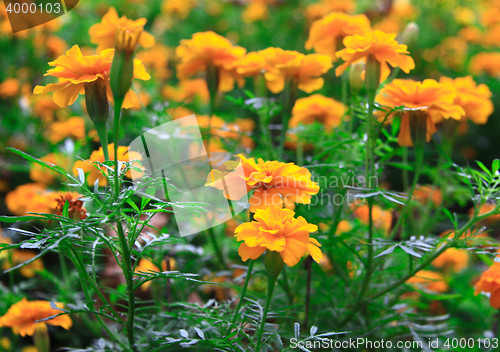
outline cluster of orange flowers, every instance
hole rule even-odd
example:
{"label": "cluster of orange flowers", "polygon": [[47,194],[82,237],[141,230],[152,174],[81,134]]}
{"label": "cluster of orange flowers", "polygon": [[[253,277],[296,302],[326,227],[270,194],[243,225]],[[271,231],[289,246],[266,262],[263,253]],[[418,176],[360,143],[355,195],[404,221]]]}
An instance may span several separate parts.
{"label": "cluster of orange flowers", "polygon": [[[296,203],[307,204],[311,203],[311,196],[319,192],[319,185],[311,180],[311,174],[306,168],[297,166],[293,163],[285,163],[277,161],[266,161],[259,159],[247,158],[239,154],[240,161],[243,172],[239,173],[233,172],[234,162],[226,163],[228,171],[213,170],[208,177],[207,185],[222,190],[227,199],[238,200],[252,190],[253,193],[249,200],[250,206],[250,212],[255,213],[252,221],[240,225],[234,230],[236,239],[242,242],[239,251],[242,260],[255,259],[267,250],[279,253],[285,264],[293,267],[307,252],[318,264],[322,256],[317,240],[309,236],[309,233],[317,231],[317,226],[309,224],[303,217],[295,218],[293,210],[282,207]],[[239,189],[237,179],[243,177],[247,189]]]}

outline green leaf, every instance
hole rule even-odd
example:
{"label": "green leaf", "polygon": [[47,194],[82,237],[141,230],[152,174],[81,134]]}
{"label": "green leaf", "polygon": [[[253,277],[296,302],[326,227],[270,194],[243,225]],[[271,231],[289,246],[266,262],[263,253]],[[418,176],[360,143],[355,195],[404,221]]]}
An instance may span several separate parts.
{"label": "green leaf", "polygon": [[29,221],[34,220],[40,220],[40,217],[38,216],[0,216],[0,222],[7,223],[12,223]]}
{"label": "green leaf", "polygon": [[495,174],[499,171],[500,167],[500,161],[499,159],[495,159],[492,163],[492,170],[493,174]]}
{"label": "green leaf", "polygon": [[128,199],[126,200],[129,205],[138,213],[141,213],[140,209],[137,206],[131,199]]}
{"label": "green leaf", "polygon": [[492,175],[490,171],[484,164],[479,161],[476,160],[477,165],[488,175],[490,176],[490,179]]}

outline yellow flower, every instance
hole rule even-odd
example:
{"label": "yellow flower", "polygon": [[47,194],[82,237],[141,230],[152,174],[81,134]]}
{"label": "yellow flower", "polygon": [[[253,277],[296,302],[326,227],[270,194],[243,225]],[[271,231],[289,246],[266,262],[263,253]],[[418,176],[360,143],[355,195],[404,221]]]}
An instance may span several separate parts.
{"label": "yellow flower", "polygon": [[6,98],[12,97],[16,95],[19,91],[20,87],[20,83],[18,79],[14,78],[8,78],[1,83],[0,84],[0,96],[5,99]]}
{"label": "yellow flower", "polygon": [[334,128],[340,125],[344,114],[346,111],[346,107],[341,103],[331,98],[328,98],[322,95],[317,94],[307,97],[298,99],[295,104],[292,111],[292,117],[289,122],[289,127],[294,128],[301,124],[311,124],[315,122],[320,122],[325,126],[325,130],[329,132]]}
{"label": "yellow flower", "polygon": [[430,263],[437,268],[441,268],[446,272],[451,271],[456,273],[461,271],[468,267],[469,259],[469,255],[467,250],[454,248],[449,248],[440,255]]}
{"label": "yellow flower", "polygon": [[[160,268],[151,262],[151,261],[144,258],[141,258],[138,264],[135,269],[135,273],[140,273],[151,274],[151,272],[160,272]],[[147,281],[141,285],[141,290],[146,291],[150,286],[152,282],[153,281]]]}
{"label": "yellow flower", "polygon": [[170,77],[171,73],[168,67],[169,61],[173,54],[172,49],[162,44],[158,44],[151,48],[151,49],[138,52],[136,56],[137,59],[141,60],[145,67],[150,68],[154,70],[154,77],[158,79],[165,79]]}
{"label": "yellow flower", "polygon": [[[46,185],[52,184],[58,175],[58,174],[51,170],[37,163],[32,163],[30,167],[30,178],[35,182]],[[63,155],[55,153],[50,153],[40,158],[40,160],[50,164],[62,167],[64,170],[68,165],[68,158]]]}
{"label": "yellow flower", "polygon": [[235,71],[235,63],[244,56],[246,49],[238,46],[234,46],[229,40],[213,32],[210,31],[206,32],[194,33],[191,39],[181,40],[181,44],[176,49],[176,54],[180,61],[177,67],[177,75],[180,80],[186,79],[200,72],[207,74],[211,69],[215,69],[218,76],[218,90],[223,92],[230,91],[233,87],[235,81],[238,77]]}
{"label": "yellow flower", "polygon": [[[372,215],[374,227],[382,230],[384,234],[388,233],[391,227],[392,223],[392,212],[389,210],[385,210],[379,206],[374,205],[372,211]],[[367,204],[362,204],[354,210],[353,215],[366,225],[370,224],[369,223],[369,208]]]}
{"label": "yellow flower", "polygon": [[[229,192],[233,200],[239,200],[250,191],[254,191],[249,201],[250,205],[250,211],[255,212],[260,209],[264,209],[270,206],[276,206],[283,207],[285,199],[290,202],[305,204],[310,204],[311,200],[311,196],[319,192],[319,185],[311,180],[311,173],[306,168],[297,166],[293,163],[285,163],[277,161],[265,161],[259,158],[257,162],[252,158],[247,159],[243,155],[239,154],[247,187],[246,191],[239,189],[239,182],[233,190],[230,180],[226,186],[232,189]],[[224,191],[224,185],[220,178],[228,173],[214,171],[208,175],[207,185]],[[228,176],[229,179],[234,176]],[[240,177],[236,175],[233,177]]]}
{"label": "yellow flower", "polygon": [[396,42],[396,33],[387,33],[377,30],[369,31],[362,35],[354,35],[345,37],[343,41],[345,48],[337,52],[336,56],[340,58],[345,62],[336,69],[336,75],[339,76],[352,64],[361,60],[366,60],[375,59],[380,65],[380,71],[381,81],[385,80],[388,76],[390,72],[388,64],[393,67],[398,67],[406,73],[413,69],[415,66],[413,59],[408,55],[407,46]]}
{"label": "yellow flower", "polygon": [[422,82],[410,80],[395,79],[391,83],[384,86],[376,97],[376,101],[383,106],[391,108],[404,107],[412,110],[406,110],[394,113],[402,116],[401,124],[398,139],[399,144],[403,146],[412,146],[414,141],[412,139],[412,121],[421,116],[425,118],[426,128],[427,133],[426,140],[429,141],[431,136],[436,132],[435,124],[449,118],[460,120],[465,114],[464,109],[455,103],[456,92],[451,85],[443,84],[431,79],[427,79]]}
{"label": "yellow flower", "polygon": [[334,62],[338,59],[335,54],[341,45],[343,38],[349,35],[362,34],[370,30],[370,21],[364,14],[352,16],[339,12],[334,12],[313,23],[310,30],[308,39],[305,44],[305,48],[308,50],[313,49],[316,53],[328,55]]}
{"label": "yellow flower", "polygon": [[474,74],[478,75],[479,74],[485,73],[493,77],[500,77],[500,52],[484,52],[477,54],[471,58],[470,67],[470,71]]}
{"label": "yellow flower", "polygon": [[294,51],[284,50],[280,48],[268,48],[260,52],[267,62],[268,69],[264,76],[269,90],[274,93],[278,93],[283,90],[287,81],[291,82],[304,92],[310,93],[323,87],[324,81],[321,75],[325,74],[332,66],[331,60],[328,56],[319,54],[311,54],[307,55]]}
{"label": "yellow flower", "polygon": [[356,7],[356,3],[351,0],[323,0],[311,4],[306,7],[305,12],[306,16],[310,22],[317,20],[332,12],[352,13]]}
{"label": "yellow flower", "polygon": [[84,139],[86,135],[85,128],[85,120],[81,117],[76,116],[70,118],[66,120],[53,122],[48,129],[48,138],[51,143],[55,144],[67,138],[72,138],[76,140],[80,140]]}
{"label": "yellow flower", "polygon": [[[69,49],[66,54],[53,61],[48,64],[55,68],[48,70],[45,76],[52,76],[58,78],[58,82],[49,84],[46,86],[36,86],[34,90],[34,94],[46,94],[50,92],[54,92],[53,98],[55,103],[60,107],[64,107],[73,104],[77,99],[79,94],[83,94],[85,86],[94,82],[101,81],[106,85],[106,91],[109,100],[113,97],[109,85],[109,75],[114,53],[114,49],[106,49],[96,55],[84,56],[81,52],[79,47],[76,45]],[[145,80],[149,80],[150,76],[146,71],[141,61],[135,58],[134,63],[134,78]],[[124,101],[123,108],[129,108],[132,104],[133,97],[129,97],[130,90]]]}
{"label": "yellow flower", "polygon": [[38,255],[34,252],[29,250],[9,250],[5,257],[5,261],[3,262],[2,269],[6,270],[29,261],[34,260],[18,269],[21,275],[27,278],[31,278],[35,276],[36,273],[44,269],[43,261],[39,258],[35,260],[32,259]]}
{"label": "yellow flower", "polygon": [[424,289],[438,293],[446,292],[449,288],[442,275],[436,272],[428,270],[420,270],[411,278],[406,281],[409,284],[415,287],[420,289]]}
{"label": "yellow flower", "polygon": [[407,0],[395,0],[390,8],[390,12],[380,21],[374,24],[374,28],[386,32],[396,33],[400,33],[404,25],[409,21],[417,17],[418,12],[416,8]]}
{"label": "yellow flower", "polygon": [[206,83],[204,79],[199,78],[197,79],[188,79],[180,81],[177,87],[169,86],[165,86],[162,92],[163,96],[168,100],[170,100],[181,103],[189,103],[198,98],[205,103],[209,101],[209,92]]}
{"label": "yellow flower", "polygon": [[162,5],[162,10],[163,12],[171,15],[175,15],[176,18],[185,19],[196,5],[196,0],[165,0]]}
{"label": "yellow flower", "polygon": [[455,101],[454,99],[455,104],[461,106],[465,112],[464,118],[470,120],[476,124],[484,124],[487,122],[488,118],[493,112],[494,108],[491,100],[492,94],[487,85],[483,84],[477,84],[470,75],[469,76],[452,79],[447,77],[443,77],[440,79],[440,83],[450,84],[455,88],[456,94]]}
{"label": "yellow flower", "polygon": [[32,113],[35,116],[43,120],[43,122],[50,122],[54,120],[57,111],[61,109],[59,107],[51,97],[46,96],[42,96],[32,95],[31,97]]}
{"label": "yellow flower", "polygon": [[149,48],[155,45],[155,40],[153,36],[147,32],[143,31],[143,28],[147,21],[144,17],[136,20],[131,20],[124,16],[118,18],[118,14],[115,8],[111,7],[103,17],[101,22],[90,27],[89,32],[91,42],[98,45],[98,51],[115,47],[115,39],[118,28],[130,33],[134,33],[138,31],[142,31],[139,40],[139,44],[145,48]]}
{"label": "yellow flower", "polygon": [[63,215],[64,208],[67,206],[68,217],[75,220],[82,220],[87,219],[86,210],[83,206],[83,201],[79,198],[83,197],[79,193],[75,192],[60,192],[56,200],[57,204],[53,212],[57,215]]}
{"label": "yellow flower", "polygon": [[[141,273],[149,274],[153,272],[169,271],[176,270],[176,262],[174,258],[169,257],[168,259],[169,263],[169,267],[167,267],[167,262],[164,258],[161,263],[162,269],[161,269],[149,260],[144,258],[140,258],[139,262],[134,271],[136,273]],[[152,280],[146,282],[141,285],[141,290],[145,291],[151,286]]]}
{"label": "yellow flower", "polygon": [[442,192],[438,187],[430,185],[418,185],[415,189],[413,194],[413,198],[421,204],[425,205],[431,202],[436,206],[440,206],[442,203]]}
{"label": "yellow flower", "polygon": [[494,262],[492,266],[482,274],[479,280],[475,286],[475,295],[481,292],[486,292],[490,293],[490,305],[496,309],[500,309],[500,262]]}
{"label": "yellow flower", "polygon": [[242,14],[242,18],[244,22],[248,23],[266,19],[269,16],[268,7],[269,4],[274,4],[277,0],[249,0],[247,6]]}
{"label": "yellow flower", "polygon": [[253,141],[248,134],[254,129],[254,121],[247,119],[239,119],[232,123],[228,123],[221,118],[214,115],[210,117],[207,115],[196,115],[197,122],[202,131],[208,133],[213,137],[217,137],[217,141],[221,142],[225,140],[235,140],[241,143],[246,148],[253,148]]}
{"label": "yellow flower", "polygon": [[[72,321],[68,314],[64,314],[42,322],[36,322],[39,320],[45,319],[62,313],[62,311],[55,309],[51,307],[51,302],[47,301],[28,301],[25,297],[22,300],[12,305],[9,309],[6,314],[0,317],[0,327],[8,327],[12,328],[13,333],[24,337],[25,335],[33,336],[35,332],[35,328],[39,326],[46,326],[46,324],[62,327],[67,330],[72,327]],[[64,308],[63,303],[55,303],[58,308]]]}
{"label": "yellow flower", "polygon": [[[104,163],[105,159],[102,147],[100,147],[98,151],[93,151],[89,159],[84,161],[82,159],[75,162],[73,169],[74,174],[78,175],[78,169],[82,169],[84,173],[88,174],[87,177],[87,182],[92,186],[98,179],[98,185],[103,186],[107,185],[107,179],[104,175],[108,175],[108,169],[96,163]],[[118,161],[125,162],[134,161],[131,168],[126,172],[126,177],[135,179],[142,176],[142,172],[134,170],[133,168],[144,168],[136,160],[142,160],[142,156],[137,152],[129,151],[129,148],[125,146],[118,146]],[[114,160],[114,144],[109,144],[108,148],[110,160]]]}
{"label": "yellow flower", "polygon": [[318,228],[316,225],[310,224],[302,217],[294,218],[294,211],[287,209],[282,209],[275,206],[271,206],[264,209],[258,209],[254,216],[255,221],[244,223],[238,226],[235,230],[235,236],[238,241],[242,241],[238,252],[243,261],[258,258],[266,249],[270,251],[278,252],[285,263],[289,266],[293,266],[297,264],[304,255],[309,254],[318,264],[322,257],[322,251],[317,247],[321,246],[318,241],[308,235],[312,232],[316,232]]}
{"label": "yellow flower", "polygon": [[24,215],[29,212],[40,213],[51,213],[55,207],[56,203],[54,195],[54,192],[49,191],[42,185],[34,183],[29,183],[27,184],[21,185],[6,195],[5,202],[9,211],[16,215]]}
{"label": "yellow flower", "polygon": [[271,68],[267,61],[265,56],[263,55],[263,51],[258,51],[256,52],[250,52],[245,55],[242,59],[238,60],[235,64],[238,75],[239,74],[246,77],[253,77],[258,76],[263,74]]}

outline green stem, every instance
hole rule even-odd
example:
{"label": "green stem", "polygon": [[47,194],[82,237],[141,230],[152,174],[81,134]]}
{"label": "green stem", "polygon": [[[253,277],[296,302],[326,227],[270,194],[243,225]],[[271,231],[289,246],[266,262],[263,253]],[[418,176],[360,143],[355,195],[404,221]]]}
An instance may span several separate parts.
{"label": "green stem", "polygon": [[287,295],[288,299],[290,305],[293,305],[294,301],[294,296],[290,288],[289,283],[288,277],[286,273],[286,268],[283,268],[282,273],[283,271],[283,287]]}
{"label": "green stem", "polygon": [[228,328],[226,335],[228,335],[232,326],[235,324],[238,317],[238,314],[240,310],[243,303],[244,299],[248,286],[252,272],[254,264],[254,261],[250,259],[249,265],[247,271],[244,284],[240,298],[231,322],[231,324]]}
{"label": "green stem", "polygon": [[[123,318],[113,309],[111,305],[102,294],[98,288],[94,285],[84,266],[75,249],[71,246],[69,246],[70,251],[67,253],[71,253],[74,259],[72,260],[76,267],[80,277],[82,289],[87,302],[87,305],[90,309],[94,307],[94,301],[88,291],[86,283],[90,283],[93,289],[104,304],[106,304],[112,313],[119,321],[123,322]],[[108,326],[96,312],[91,311],[94,316],[107,333],[111,337],[124,348],[126,348],[121,340]]]}
{"label": "green stem", "polygon": [[497,311],[496,317],[497,316],[496,322],[497,338],[500,338],[500,309],[498,310]]}
{"label": "green stem", "polygon": [[59,261],[59,265],[60,265],[63,282],[64,293],[65,295],[69,292],[70,285],[68,272],[66,262],[64,257],[62,253],[58,253]]}
{"label": "green stem", "polygon": [[282,103],[281,126],[281,132],[279,148],[279,154],[278,154],[280,161],[283,158],[286,135],[288,129],[288,125],[291,114],[292,109],[295,102],[295,90],[297,89],[293,81],[287,80],[285,84],[284,88],[282,92]]}
{"label": "green stem", "polygon": [[116,311],[110,303],[102,293],[96,284],[90,277],[85,269],[85,265],[80,257],[76,251],[71,245],[67,247],[70,248],[70,252],[72,253],[75,260],[74,261],[76,267],[79,272],[81,277],[83,278],[82,285],[84,288],[83,282],[89,283],[92,288],[99,298],[103,303],[103,304],[107,305],[111,312],[114,317],[119,321],[124,322],[123,318]]}
{"label": "green stem", "polygon": [[271,301],[275,285],[277,280],[277,276],[268,275],[268,283],[266,300],[261,323],[258,333],[257,342],[257,347],[256,352],[260,352],[262,341],[262,337],[264,330],[265,325],[267,316],[269,311]]}
{"label": "green stem", "polygon": [[109,161],[108,138],[106,123],[105,121],[100,121],[95,123],[95,127],[99,137],[105,160],[105,161]]}
{"label": "green stem", "polygon": [[415,171],[412,183],[408,191],[408,200],[405,205],[401,214],[388,237],[388,238],[392,240],[396,234],[403,222],[406,217],[407,213],[411,210],[411,203],[413,196],[415,190],[421,175],[423,163],[424,151],[424,146],[419,146],[415,145],[415,162],[414,171]]}
{"label": "green stem", "polygon": [[220,264],[223,268],[227,268],[226,262],[225,262],[223,254],[219,246],[214,232],[212,228],[209,228],[208,230],[209,238],[211,242],[217,257]]}
{"label": "green stem", "polygon": [[122,222],[117,221],[117,233],[119,241],[121,246],[122,252],[122,260],[123,270],[126,282],[128,297],[128,312],[126,328],[127,328],[127,335],[129,343],[130,348],[132,351],[136,351],[135,342],[135,334],[134,330],[135,318],[135,289],[133,281],[132,261],[129,245],[121,223]]}
{"label": "green stem", "polygon": [[[405,167],[402,171],[403,175],[403,189],[406,190],[408,189],[409,182],[408,171]],[[402,161],[404,165],[408,165],[408,149],[407,147],[403,147],[402,156]]]}
{"label": "green stem", "polygon": [[119,180],[119,176],[120,170],[118,170],[118,147],[119,135],[120,119],[121,109],[123,102],[123,98],[121,99],[115,99],[114,114],[114,125],[113,129],[114,149],[114,163],[115,167],[114,178],[114,199],[117,200],[119,195],[120,187]]}
{"label": "green stem", "polygon": [[[366,122],[367,126],[367,145],[365,157],[365,186],[371,190],[375,187],[372,183],[372,178],[375,174],[375,157],[376,139],[374,127],[374,120],[373,115],[375,98],[380,78],[379,64],[371,59],[369,64],[367,64],[366,81],[368,100],[368,109]],[[373,218],[373,196],[368,199],[369,214],[368,235],[367,244],[368,248],[367,257],[365,263],[365,267],[366,273],[364,277],[361,289],[357,297],[355,305],[341,322],[340,326],[345,325],[363,305],[364,297],[369,285],[372,274],[373,248],[373,233],[374,229]]]}
{"label": "green stem", "polygon": [[306,291],[305,315],[304,322],[304,329],[306,329],[307,331],[308,325],[309,316],[310,304],[311,288],[312,266],[312,259],[310,256],[306,258],[306,262],[305,263],[307,272]]}

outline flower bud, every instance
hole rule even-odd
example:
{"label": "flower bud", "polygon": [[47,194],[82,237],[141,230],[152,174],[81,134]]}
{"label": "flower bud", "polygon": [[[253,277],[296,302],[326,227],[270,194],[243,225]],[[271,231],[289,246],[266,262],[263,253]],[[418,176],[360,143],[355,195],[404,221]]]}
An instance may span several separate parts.
{"label": "flower bud", "polygon": [[142,33],[142,28],[138,27],[132,30],[119,27],[117,30],[115,38],[115,52],[111,68],[110,79],[110,84],[115,100],[123,100],[125,96],[132,84],[134,68],[134,52],[138,42]]}
{"label": "flower bud", "polygon": [[42,352],[50,352],[50,341],[47,327],[45,323],[36,323],[35,326],[34,341],[37,351]]}
{"label": "flower bud", "polygon": [[401,42],[407,45],[408,46],[413,46],[416,42],[418,38],[419,28],[419,27],[416,23],[412,22],[406,26],[401,35]]}
{"label": "flower bud", "polygon": [[373,55],[369,55],[367,59],[366,66],[366,88],[371,100],[373,100],[380,83],[381,73],[381,65],[376,59]]}
{"label": "flower bud", "polygon": [[100,78],[92,82],[87,83],[84,85],[85,93],[85,99],[87,112],[90,118],[95,124],[102,123],[106,123],[109,113],[109,105],[107,95],[107,82],[103,79]]}
{"label": "flower bud", "polygon": [[352,93],[355,94],[359,93],[359,92],[363,86],[364,82],[363,79],[363,72],[365,69],[365,63],[363,62],[358,62],[352,64],[349,71],[349,83]]}
{"label": "flower bud", "polygon": [[273,251],[268,250],[266,251],[265,260],[265,266],[269,277],[274,279],[275,280],[277,279],[284,266],[284,262],[280,254],[280,253]]}

